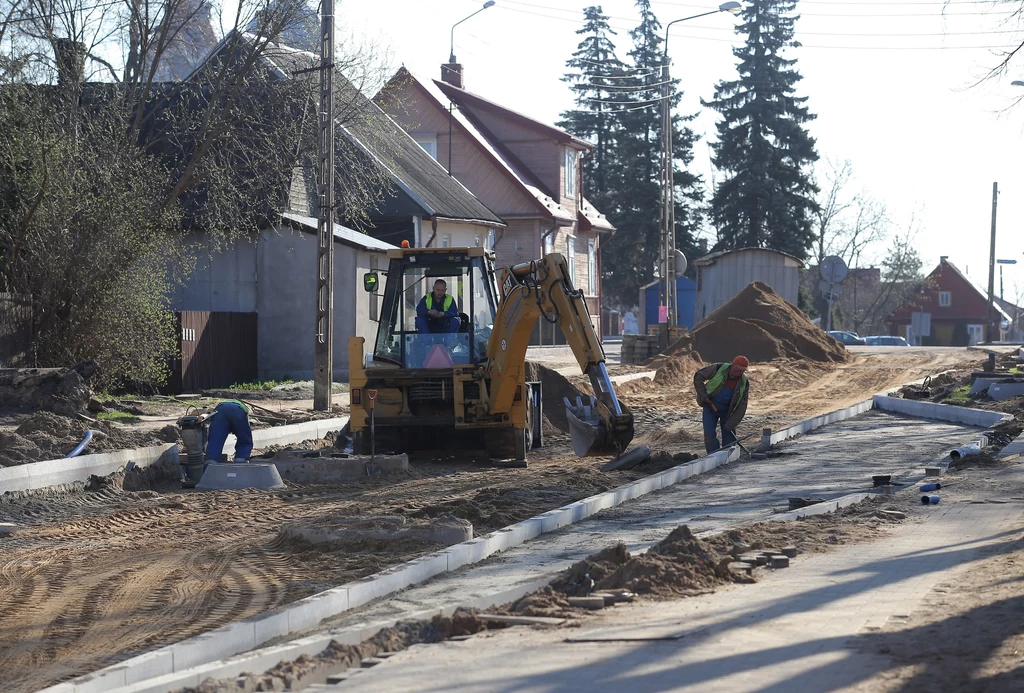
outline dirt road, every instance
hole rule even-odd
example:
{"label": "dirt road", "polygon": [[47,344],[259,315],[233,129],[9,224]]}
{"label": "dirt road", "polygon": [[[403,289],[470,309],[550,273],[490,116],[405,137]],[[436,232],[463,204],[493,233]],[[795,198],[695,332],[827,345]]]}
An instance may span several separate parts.
{"label": "dirt road", "polygon": [[[0,665],[9,691],[30,691],[283,604],[437,548],[429,545],[386,546],[370,543],[313,546],[279,539],[278,529],[284,521],[388,514],[422,518],[450,514],[470,520],[480,534],[653,472],[646,464],[631,472],[600,473],[601,460],[574,459],[564,434],[548,433],[548,447],[532,455],[529,469],[495,469],[468,462],[415,457],[408,476],[369,480],[356,485],[292,487],[281,492],[183,493],[170,479],[149,489],[126,491],[117,484],[81,494],[0,504],[0,522],[15,522],[23,527],[14,537],[0,540]],[[804,368],[788,362],[752,368],[754,400],[744,428],[753,431],[766,424],[776,427],[856,401],[882,389],[949,368],[976,365],[982,354],[963,350],[904,350],[907,354],[869,354],[836,369]],[[699,451],[701,438],[689,389],[677,383],[664,385],[628,383],[622,396],[637,415],[637,440],[671,452]]]}

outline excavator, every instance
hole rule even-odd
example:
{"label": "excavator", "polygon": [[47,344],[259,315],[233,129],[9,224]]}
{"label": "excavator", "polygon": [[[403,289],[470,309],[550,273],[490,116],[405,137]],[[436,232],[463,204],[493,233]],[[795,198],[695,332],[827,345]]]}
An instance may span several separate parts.
{"label": "excavator", "polygon": [[[485,449],[489,457],[507,462],[508,466],[526,466],[527,452],[542,445],[543,394],[541,382],[527,379],[526,352],[535,326],[541,319],[559,326],[583,371],[591,380],[594,396],[563,398],[574,453],[579,457],[619,455],[633,439],[633,415],[617,398],[607,370],[604,353],[581,291],[575,288],[564,256],[555,252],[535,260],[502,268],[496,279],[493,253],[483,248],[412,248],[404,246],[388,250],[385,289],[380,295],[380,271],[370,271],[363,276],[364,289],[369,293],[371,318],[378,312],[378,333],[371,350],[366,350],[364,337],[349,338],[350,396],[350,430],[356,454],[386,450],[395,452],[457,448]],[[438,334],[417,329],[416,309],[438,280],[443,280],[459,314]]]}

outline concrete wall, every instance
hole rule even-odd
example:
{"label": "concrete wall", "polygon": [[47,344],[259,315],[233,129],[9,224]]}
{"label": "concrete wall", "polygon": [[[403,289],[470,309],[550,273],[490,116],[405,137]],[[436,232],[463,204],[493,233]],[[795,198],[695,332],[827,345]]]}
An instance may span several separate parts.
{"label": "concrete wall", "polygon": [[799,296],[799,261],[771,250],[753,249],[733,252],[719,257],[711,264],[697,266],[698,279],[697,284],[695,320],[699,322],[717,308],[731,299],[754,280],[766,283],[777,293],[794,306],[798,306]]}
{"label": "concrete wall", "polygon": [[[448,240],[448,247],[487,247],[488,234],[491,229],[495,228],[495,238],[500,233],[500,229],[486,225],[445,220],[438,220],[437,225],[437,234],[430,247],[444,247],[444,242]],[[434,232],[431,222],[426,221],[421,232],[423,246],[429,241]]]}
{"label": "concrete wall", "polygon": [[172,310],[226,311],[231,312],[257,312],[259,275],[257,261],[256,243],[246,239],[240,239],[219,249],[214,247],[208,238],[204,235],[195,237],[191,243],[191,250],[197,257],[195,271],[183,286],[178,287],[171,301]]}

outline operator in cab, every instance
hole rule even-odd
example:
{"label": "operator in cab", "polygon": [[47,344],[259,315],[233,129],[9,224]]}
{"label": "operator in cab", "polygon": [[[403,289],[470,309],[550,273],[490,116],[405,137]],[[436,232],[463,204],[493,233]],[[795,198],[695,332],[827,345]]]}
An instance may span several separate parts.
{"label": "operator in cab", "polygon": [[[748,359],[740,354],[730,363],[715,363],[697,371],[693,377],[694,386],[698,405],[703,408],[703,429],[706,452],[710,454],[724,446],[728,446],[736,442],[736,429],[746,413],[749,394],[749,382],[745,372],[749,364]],[[717,427],[721,428],[722,440],[720,445],[717,434]]]}
{"label": "operator in cab", "polygon": [[454,298],[446,293],[447,285],[445,279],[437,279],[434,283],[432,292],[421,299],[417,307],[417,316],[415,320],[415,327],[418,332],[424,334],[433,334],[456,333],[460,326],[459,310]]}

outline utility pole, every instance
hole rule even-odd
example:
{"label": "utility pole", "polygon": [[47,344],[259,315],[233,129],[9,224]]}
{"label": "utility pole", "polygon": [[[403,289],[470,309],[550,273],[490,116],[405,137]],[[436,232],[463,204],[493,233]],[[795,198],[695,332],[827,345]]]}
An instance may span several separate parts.
{"label": "utility pole", "polygon": [[314,410],[328,412],[331,408],[333,377],[333,265],[334,256],[333,231],[335,202],[334,137],[333,77],[334,61],[334,0],[322,0],[320,84],[318,112],[318,163],[319,167],[318,190],[318,229],[314,388]]}
{"label": "utility pole", "polygon": [[989,342],[994,341],[992,335],[992,330],[994,322],[994,312],[993,308],[994,296],[994,283],[996,252],[996,229],[998,189],[998,183],[994,181],[992,195],[991,231],[990,254],[988,284],[987,327],[987,337]]}

